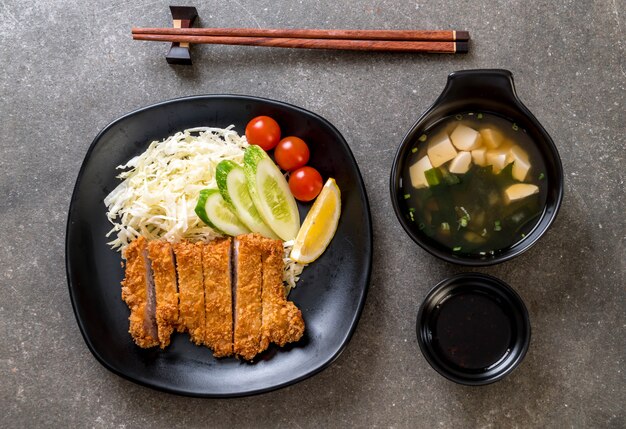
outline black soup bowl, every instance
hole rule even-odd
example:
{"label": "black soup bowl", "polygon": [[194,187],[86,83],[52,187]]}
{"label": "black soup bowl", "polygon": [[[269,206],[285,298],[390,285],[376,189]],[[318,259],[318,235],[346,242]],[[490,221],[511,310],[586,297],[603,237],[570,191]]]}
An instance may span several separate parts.
{"label": "black soup bowl", "polygon": [[[563,170],[560,158],[554,142],[539,122],[517,97],[511,71],[494,69],[456,71],[450,74],[445,88],[437,100],[417,121],[405,137],[397,151],[391,171],[390,188],[392,202],[397,218],[408,235],[425,250],[445,261],[468,266],[486,266],[503,262],[523,253],[536,243],[554,221],[563,198]],[[545,201],[534,226],[520,238],[501,249],[494,252],[467,253],[457,252],[426,234],[423,227],[411,215],[402,184],[402,179],[409,160],[425,131],[431,130],[447,118],[468,114],[468,112],[478,112],[499,117],[513,124],[527,134],[545,166],[545,177],[541,177],[546,190]]]}

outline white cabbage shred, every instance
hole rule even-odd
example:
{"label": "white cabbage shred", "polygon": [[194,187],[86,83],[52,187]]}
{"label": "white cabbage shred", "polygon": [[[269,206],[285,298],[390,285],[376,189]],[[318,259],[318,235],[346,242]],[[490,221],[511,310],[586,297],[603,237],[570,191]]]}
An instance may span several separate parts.
{"label": "white cabbage shred", "polygon": [[286,288],[286,293],[289,294],[290,290],[296,287],[296,283],[299,281],[300,277],[299,277],[303,270],[308,264],[299,263],[290,258],[291,251],[295,243],[295,240],[291,240],[283,243],[284,249],[284,257],[283,259],[284,263],[283,280],[285,284]]}
{"label": "white cabbage shred", "polygon": [[[205,127],[192,128],[177,133],[161,141],[153,141],[146,151],[116,168],[125,170],[116,177],[124,180],[103,200],[107,208],[107,216],[113,227],[107,235],[115,234],[116,238],[108,243],[114,250],[123,251],[129,243],[139,236],[143,236],[147,239],[164,239],[174,243],[186,238],[192,241],[215,239],[221,234],[201,221],[194,212],[200,190],[207,188],[216,188],[215,173],[217,164],[223,160],[230,160],[242,165],[244,150],[248,145],[245,138],[236,133],[232,125],[225,129]],[[288,289],[295,287],[304,266],[287,257],[294,243],[285,243],[285,264],[284,279]]]}

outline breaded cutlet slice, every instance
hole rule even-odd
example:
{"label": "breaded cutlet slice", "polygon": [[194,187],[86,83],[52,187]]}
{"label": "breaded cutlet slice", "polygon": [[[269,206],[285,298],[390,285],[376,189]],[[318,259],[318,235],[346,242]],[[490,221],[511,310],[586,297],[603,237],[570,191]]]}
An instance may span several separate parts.
{"label": "breaded cutlet slice", "polygon": [[204,344],[211,348],[215,357],[225,357],[233,354],[233,322],[231,276],[231,238],[210,241],[203,246],[202,255],[205,299],[205,339]]}
{"label": "breaded cutlet slice", "polygon": [[234,319],[234,352],[247,360],[251,360],[260,350],[262,319],[262,304],[261,299],[262,277],[262,237],[257,234],[245,234],[235,238],[233,248],[233,264],[235,284],[234,289],[234,306],[235,310]]}
{"label": "breaded cutlet slice", "polygon": [[123,253],[126,260],[125,277],[122,283],[122,298],[130,309],[129,324],[129,332],[137,345],[143,348],[155,347],[159,344],[155,314],[155,296],[151,270],[147,255],[146,239],[141,236],[129,244]]}
{"label": "breaded cutlet slice", "polygon": [[205,309],[204,288],[202,266],[202,243],[192,243],[184,241],[173,245],[178,279],[179,301],[179,331],[187,331],[195,344],[199,345],[204,343]]}
{"label": "breaded cutlet slice", "polygon": [[155,289],[156,301],[156,320],[158,331],[158,337],[161,348],[164,348],[170,344],[170,338],[174,329],[178,324],[178,295],[176,271],[173,250],[171,245],[168,241],[153,240],[148,243],[148,255],[151,262]]}
{"label": "breaded cutlet slice", "polygon": [[262,295],[262,327],[261,350],[266,350],[270,343],[275,343],[282,347],[287,343],[299,341],[304,332],[305,326],[301,311],[296,306],[293,302],[287,300],[282,280],[284,267],[283,254],[283,243],[279,240],[263,239],[263,272]]}

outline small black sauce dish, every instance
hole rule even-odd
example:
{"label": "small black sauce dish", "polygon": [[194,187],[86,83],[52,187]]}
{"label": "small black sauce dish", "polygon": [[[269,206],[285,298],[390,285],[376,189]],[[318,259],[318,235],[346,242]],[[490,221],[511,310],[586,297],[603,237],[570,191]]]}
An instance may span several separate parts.
{"label": "small black sauce dish", "polygon": [[[400,223],[408,235],[420,246],[433,255],[448,262],[469,266],[485,266],[500,263],[515,257],[526,251],[541,238],[556,218],[563,196],[563,168],[556,146],[548,133],[516,95],[512,74],[509,70],[485,69],[483,70],[467,70],[454,72],[449,75],[446,87],[431,107],[423,113],[407,134],[398,149],[392,166],[390,180],[390,191],[393,208]],[[412,151],[423,134],[445,118],[456,116],[469,112],[481,112],[498,116],[514,124],[524,131],[534,143],[546,167],[544,182],[547,186],[545,203],[533,228],[517,242],[511,242],[509,247],[493,252],[481,254],[470,254],[458,253],[429,236],[412,217],[406,205],[406,196],[402,186],[402,178]]]}
{"label": "small black sauce dish", "polygon": [[494,277],[478,273],[467,273],[454,276],[439,283],[429,292],[420,307],[417,318],[417,340],[422,353],[431,366],[443,376],[457,383],[467,385],[484,385],[500,380],[511,372],[521,362],[529,347],[531,331],[527,309],[519,296],[509,285]]}

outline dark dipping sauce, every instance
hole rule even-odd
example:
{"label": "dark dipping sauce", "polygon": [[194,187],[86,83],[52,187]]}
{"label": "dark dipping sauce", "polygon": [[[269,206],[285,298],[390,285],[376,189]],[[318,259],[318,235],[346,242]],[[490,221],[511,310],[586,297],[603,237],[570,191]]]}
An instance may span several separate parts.
{"label": "dark dipping sauce", "polygon": [[467,290],[451,295],[437,305],[431,319],[432,344],[434,353],[446,364],[469,370],[483,371],[498,363],[509,354],[512,340],[514,323],[505,312],[497,299],[475,290]]}

